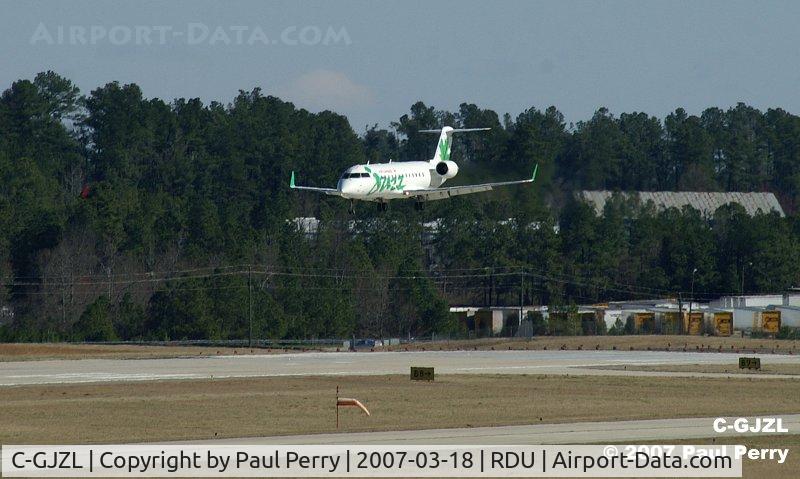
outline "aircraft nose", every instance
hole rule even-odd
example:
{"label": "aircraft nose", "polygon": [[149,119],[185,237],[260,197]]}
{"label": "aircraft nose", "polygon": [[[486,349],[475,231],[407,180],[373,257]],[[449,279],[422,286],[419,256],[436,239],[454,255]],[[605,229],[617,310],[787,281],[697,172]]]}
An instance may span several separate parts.
{"label": "aircraft nose", "polygon": [[340,183],[339,188],[341,192],[347,194],[356,192],[355,191],[355,187],[354,183],[350,180],[349,179],[345,179],[340,181]]}

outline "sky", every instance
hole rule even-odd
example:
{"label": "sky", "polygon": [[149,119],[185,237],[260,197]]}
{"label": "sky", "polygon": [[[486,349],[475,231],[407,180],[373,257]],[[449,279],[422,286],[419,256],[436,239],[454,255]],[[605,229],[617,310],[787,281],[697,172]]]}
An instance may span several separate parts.
{"label": "sky", "polygon": [[387,127],[419,100],[440,109],[455,111],[463,101],[514,116],[528,108],[556,106],[570,123],[588,119],[601,106],[616,114],[641,110],[661,118],[680,106],[694,115],[711,106],[727,108],[741,101],[762,109],[777,107],[800,114],[800,2],[682,1],[302,1],[32,1],[0,1],[0,89],[21,78],[32,78],[39,71],[53,70],[75,82],[85,94],[110,81],[139,84],[146,96],[170,100],[182,97],[230,103],[239,90],[259,89],[313,111],[329,109],[347,116],[356,133],[363,133],[368,125]]}

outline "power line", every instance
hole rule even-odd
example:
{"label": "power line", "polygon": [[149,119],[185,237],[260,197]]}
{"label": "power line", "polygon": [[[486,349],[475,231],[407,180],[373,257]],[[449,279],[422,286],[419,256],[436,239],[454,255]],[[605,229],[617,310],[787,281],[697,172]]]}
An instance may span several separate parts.
{"label": "power line", "polygon": [[[461,280],[529,276],[543,280],[619,293],[639,296],[672,295],[680,292],[675,290],[627,284],[608,279],[604,280],[549,271],[527,265],[484,266],[480,267],[443,269],[437,270],[411,270],[407,272],[419,274],[391,275],[375,274],[374,270],[354,270],[326,268],[301,267],[299,271],[286,271],[294,268],[247,264],[208,266],[160,272],[144,273],[122,273],[107,275],[42,276],[36,281],[20,281],[19,278],[3,280],[2,284],[7,287],[15,288],[30,287],[47,287],[126,286],[139,284],[202,280],[213,278],[241,276],[249,272],[274,277],[309,279],[318,279],[387,281],[428,280],[433,282],[452,281],[453,288],[464,288],[455,282]],[[738,293],[724,292],[698,292],[694,295],[703,297],[733,295]],[[451,273],[474,272],[469,274],[440,274]],[[192,274],[205,271],[209,273]]]}

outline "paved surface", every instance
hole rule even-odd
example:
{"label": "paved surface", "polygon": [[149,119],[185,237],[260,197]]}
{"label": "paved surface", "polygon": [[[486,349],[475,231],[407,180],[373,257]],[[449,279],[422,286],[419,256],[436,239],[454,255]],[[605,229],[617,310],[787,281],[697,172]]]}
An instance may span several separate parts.
{"label": "paved surface", "polygon": [[[725,377],[730,375],[722,373],[662,372],[588,369],[593,366],[612,365],[697,364],[728,364],[735,368],[740,355],[733,353],[663,352],[635,351],[540,351],[492,351],[309,353],[251,356],[229,356],[131,360],[117,359],[101,359],[0,362],[0,386],[72,383],[246,377],[407,374],[410,366],[434,366],[438,374],[533,374],[631,376]],[[778,355],[760,355],[765,362],[800,364],[800,356]],[[800,376],[782,375],[751,375],[747,377],[768,379],[787,378],[800,379]]]}
{"label": "paved surface", "polygon": [[[548,444],[621,443],[651,440],[655,441],[700,438],[746,436],[754,433],[738,434],[732,431],[722,434],[716,433],[713,428],[714,418],[684,418],[679,419],[602,422],[590,422],[513,426],[380,432],[328,434],[226,439],[190,442],[196,444],[292,444],[324,445],[329,444],[395,444],[501,445]],[[800,432],[800,414],[792,415],[768,416],[781,418],[783,426],[788,429],[790,434]],[[732,424],[735,418],[728,418],[728,423]],[[756,423],[750,417],[750,424]]]}

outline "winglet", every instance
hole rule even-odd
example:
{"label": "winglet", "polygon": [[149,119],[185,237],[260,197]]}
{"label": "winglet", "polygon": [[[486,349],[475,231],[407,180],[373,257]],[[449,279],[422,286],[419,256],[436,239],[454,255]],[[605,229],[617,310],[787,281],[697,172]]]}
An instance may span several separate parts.
{"label": "winglet", "polygon": [[536,164],[532,174],[531,181],[534,181],[536,177],[538,169],[538,164]]}
{"label": "winglet", "polygon": [[293,170],[291,173],[290,184],[290,188],[295,188],[295,174]]}

